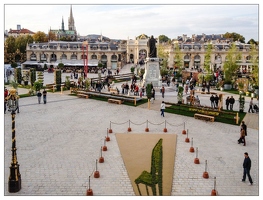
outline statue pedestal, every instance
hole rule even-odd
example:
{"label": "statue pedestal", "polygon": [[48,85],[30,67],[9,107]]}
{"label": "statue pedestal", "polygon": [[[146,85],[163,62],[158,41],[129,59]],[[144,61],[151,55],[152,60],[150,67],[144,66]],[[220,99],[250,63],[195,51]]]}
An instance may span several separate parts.
{"label": "statue pedestal", "polygon": [[161,87],[162,85],[161,77],[160,73],[160,69],[159,65],[160,59],[158,58],[146,58],[145,71],[143,78],[143,84],[146,88],[146,85],[152,83],[154,87]]}

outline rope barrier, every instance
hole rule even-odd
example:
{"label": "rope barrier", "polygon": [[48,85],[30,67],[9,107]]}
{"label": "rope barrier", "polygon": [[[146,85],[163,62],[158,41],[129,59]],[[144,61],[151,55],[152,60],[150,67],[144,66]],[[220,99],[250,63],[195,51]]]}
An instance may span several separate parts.
{"label": "rope barrier", "polygon": [[131,123],[135,125],[141,125],[147,123],[147,121],[144,122],[140,124],[139,124],[132,122]]}
{"label": "rope barrier", "polygon": [[158,124],[154,124],[154,123],[148,121],[150,124],[155,125],[160,125],[164,123],[166,122],[162,122]]}
{"label": "rope barrier", "polygon": [[[162,122],[158,123],[154,123],[147,120],[145,122],[139,123],[131,122],[133,121],[129,120],[124,122],[118,122],[120,123],[110,121],[110,129],[106,132],[112,133],[111,124],[120,125],[122,125],[128,123],[128,132],[132,131],[131,130],[131,126],[130,126],[131,124],[135,125],[140,126],[146,123],[146,126],[145,131],[148,132],[149,132],[149,129],[148,124],[160,126],[160,125],[164,124],[164,126],[165,126],[163,131],[166,132],[167,132],[167,124],[171,126],[176,127],[183,126],[185,130],[185,122],[178,124],[173,124],[166,121],[166,120]],[[183,131],[185,131],[184,129]]]}
{"label": "rope barrier", "polygon": [[176,126],[176,127],[184,125],[184,123],[179,124],[175,125],[172,124],[168,122],[165,122],[171,126]]}
{"label": "rope barrier", "polygon": [[110,122],[117,125],[121,125],[129,122],[130,121],[127,121],[122,123]]}

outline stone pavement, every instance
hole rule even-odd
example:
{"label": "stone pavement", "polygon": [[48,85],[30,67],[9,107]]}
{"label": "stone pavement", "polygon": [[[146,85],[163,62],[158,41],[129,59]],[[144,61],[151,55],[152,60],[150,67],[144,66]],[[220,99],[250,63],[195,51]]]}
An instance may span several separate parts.
{"label": "stone pavement", "polygon": [[[11,116],[8,111],[4,116],[4,150],[5,154],[4,161],[4,195],[39,196],[57,195],[62,196],[78,196],[86,194],[89,175],[94,196],[134,196],[134,192],[121,156],[114,133],[127,133],[128,121],[135,122],[131,125],[132,133],[144,133],[145,125],[134,125],[148,120],[153,124],[149,124],[150,133],[163,133],[163,125],[153,125],[167,121],[168,132],[162,134],[177,134],[177,145],[171,196],[210,196],[214,185],[214,177],[216,177],[216,189],[219,196],[259,196],[259,130],[248,126],[247,146],[236,144],[239,137],[239,127],[215,122],[207,122],[183,116],[166,113],[164,118],[160,116],[159,110],[143,108],[143,106],[133,107],[88,99],[78,98],[74,96],[70,96],[65,92],[48,93],[47,104],[38,104],[37,97],[20,98],[20,113],[16,115],[16,140],[18,161],[22,180],[22,189],[17,193],[8,193],[8,180],[11,157]],[[252,162],[251,174],[254,184],[253,186],[248,186],[248,179],[245,183],[241,182],[243,170],[242,165],[244,158],[244,152],[248,152]],[[112,141],[106,142],[108,151],[102,153],[106,162],[97,164],[97,169],[100,173],[100,178],[93,178],[93,173],[96,166],[96,161],[100,156],[100,149],[104,144],[104,140],[111,122],[113,133],[109,135]],[[182,134],[184,121],[190,139],[193,143],[193,147],[198,149],[198,154],[189,152],[192,143],[185,143],[186,135]],[[176,93],[171,90],[165,96],[164,100],[170,102],[176,101]],[[209,105],[209,97],[199,95],[202,103]],[[156,89],[156,100],[153,105],[158,105],[162,98]],[[208,180],[202,177],[207,159]],[[201,164],[194,164],[194,160],[197,156]],[[22,94],[25,91],[20,88],[18,93]],[[258,118],[258,113],[250,115]],[[250,99],[245,99],[247,104]],[[125,69],[120,71],[124,73]]]}

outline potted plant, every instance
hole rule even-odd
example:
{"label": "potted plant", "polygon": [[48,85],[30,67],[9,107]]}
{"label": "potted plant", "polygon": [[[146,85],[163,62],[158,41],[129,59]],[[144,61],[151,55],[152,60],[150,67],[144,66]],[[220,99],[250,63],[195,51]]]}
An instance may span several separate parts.
{"label": "potted plant", "polygon": [[243,88],[244,90],[244,83],[243,82],[239,82],[238,84],[239,94],[243,94],[244,93]]}
{"label": "potted plant", "polygon": [[244,112],[245,104],[245,97],[244,96],[240,94],[239,99],[239,112],[243,113]]}
{"label": "potted plant", "polygon": [[260,86],[256,85],[252,88],[254,88],[254,92],[257,96],[259,93],[259,87]]}
{"label": "potted plant", "polygon": [[250,92],[248,90],[246,93],[246,96],[249,96],[250,94]]}
{"label": "potted plant", "polygon": [[181,86],[179,86],[178,89],[178,94],[177,98],[178,100],[178,104],[182,104],[183,102],[183,94],[184,88]]}
{"label": "potted plant", "polygon": [[232,88],[232,84],[231,80],[225,80],[224,83],[224,89],[227,90],[231,90]]}

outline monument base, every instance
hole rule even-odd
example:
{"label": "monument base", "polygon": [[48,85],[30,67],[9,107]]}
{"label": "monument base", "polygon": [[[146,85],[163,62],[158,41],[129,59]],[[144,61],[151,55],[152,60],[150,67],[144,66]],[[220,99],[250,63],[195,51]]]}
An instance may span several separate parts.
{"label": "monument base", "polygon": [[146,58],[145,68],[145,72],[143,78],[143,84],[146,88],[147,85],[152,83],[154,87],[160,87],[162,86],[162,82],[160,72],[160,63],[159,65],[160,59],[158,58]]}

